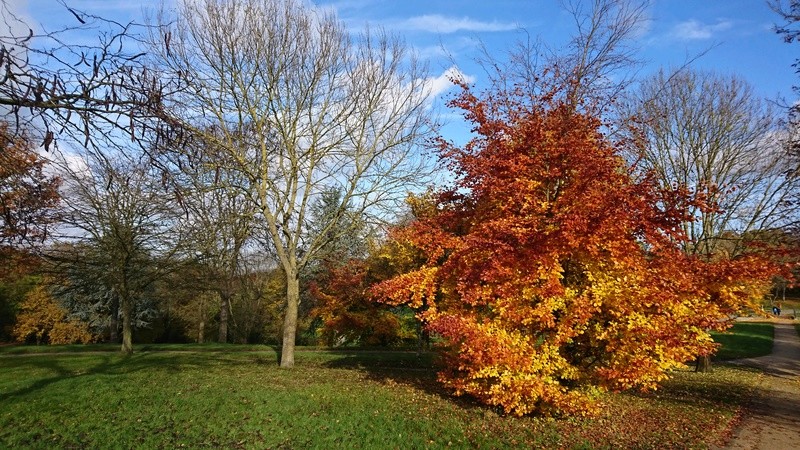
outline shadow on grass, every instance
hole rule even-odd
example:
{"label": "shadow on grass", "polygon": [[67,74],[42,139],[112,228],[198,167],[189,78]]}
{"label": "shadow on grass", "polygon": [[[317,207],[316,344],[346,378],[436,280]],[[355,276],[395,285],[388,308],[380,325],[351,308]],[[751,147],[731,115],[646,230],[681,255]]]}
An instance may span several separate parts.
{"label": "shadow on grass", "polygon": [[644,398],[658,397],[663,400],[679,403],[694,405],[715,405],[733,407],[749,403],[752,399],[761,395],[761,390],[758,386],[758,377],[762,372],[756,369],[750,368],[720,365],[711,373],[697,373],[692,370],[683,371],[676,373],[674,378],[665,382],[657,391],[644,393],[632,393],[632,395]]}
{"label": "shadow on grass", "polygon": [[327,353],[339,356],[323,364],[326,368],[357,370],[365,374],[369,380],[383,384],[395,384],[407,386],[439,397],[466,409],[487,408],[468,396],[456,397],[437,380],[438,364],[438,357],[435,352],[427,351],[423,352],[390,350],[342,350],[336,349],[327,351]]}
{"label": "shadow on grass", "polygon": [[[28,385],[15,390],[0,393],[0,403],[13,398],[21,397],[65,380],[98,375],[111,376],[120,376],[143,371],[159,370],[172,374],[186,370],[202,368],[212,364],[233,366],[271,364],[271,360],[252,353],[196,352],[182,352],[176,353],[160,351],[162,352],[139,352],[131,355],[86,353],[54,355],[39,355],[35,354],[11,357],[1,362],[0,367],[26,368],[35,371],[48,371],[48,375],[34,380]],[[98,360],[92,364],[78,362],[87,359]]]}
{"label": "shadow on grass", "polygon": [[[121,366],[136,359],[139,355],[133,355],[125,357],[109,355],[100,357],[100,362],[88,369],[74,370],[65,365],[63,358],[57,358],[38,355],[21,359],[15,359],[14,362],[20,362],[15,367],[29,367],[35,370],[46,370],[54,374],[50,376],[35,380],[29,385],[13,391],[0,393],[0,402],[16,397],[20,397],[37,391],[55,383],[68,379],[83,377],[89,375],[118,373]],[[144,367],[139,367],[133,370],[140,370]]]}

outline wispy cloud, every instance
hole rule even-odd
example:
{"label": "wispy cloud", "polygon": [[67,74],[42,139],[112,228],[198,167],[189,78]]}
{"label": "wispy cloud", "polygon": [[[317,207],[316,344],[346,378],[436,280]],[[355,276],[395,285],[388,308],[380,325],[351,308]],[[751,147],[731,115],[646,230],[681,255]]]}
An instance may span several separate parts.
{"label": "wispy cloud", "polygon": [[448,34],[461,31],[482,32],[493,32],[514,30],[520,27],[517,23],[492,21],[491,22],[476,20],[466,17],[451,17],[439,15],[422,15],[409,18],[395,23],[394,28],[411,31],[423,31]]}
{"label": "wispy cloud", "polygon": [[676,24],[670,33],[673,38],[680,40],[705,40],[710,39],[720,32],[725,31],[733,27],[733,22],[726,20],[720,20],[713,24],[706,24],[693,19]]}
{"label": "wispy cloud", "polygon": [[452,81],[454,79],[463,81],[467,83],[474,83],[476,77],[464,74],[457,66],[452,66],[445,70],[442,74],[437,77],[428,78],[424,83],[429,90],[430,97],[436,97],[452,88],[454,85]]}

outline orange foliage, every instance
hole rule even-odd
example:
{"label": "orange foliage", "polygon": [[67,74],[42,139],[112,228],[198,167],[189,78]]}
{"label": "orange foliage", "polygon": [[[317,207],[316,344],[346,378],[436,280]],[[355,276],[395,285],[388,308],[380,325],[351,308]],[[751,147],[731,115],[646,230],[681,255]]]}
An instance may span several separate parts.
{"label": "orange foliage", "polygon": [[354,259],[339,266],[328,267],[326,275],[311,286],[311,292],[317,301],[317,306],[311,313],[322,320],[320,335],[324,344],[330,346],[346,344],[377,345],[390,345],[402,339],[401,324],[397,316],[382,305],[371,300],[367,292],[369,270],[365,260]]}
{"label": "orange foliage", "polygon": [[0,121],[0,250],[5,246],[13,246],[31,242],[40,243],[46,237],[48,227],[57,221],[56,208],[59,202],[58,188],[61,180],[56,177],[49,177],[44,173],[45,159],[37,154],[32,143],[24,137],[12,137],[7,122]]}
{"label": "orange foliage", "polygon": [[427,258],[420,267],[376,285],[371,292],[389,304],[427,305],[419,315],[447,346],[446,366],[438,378],[458,394],[467,394],[512,414],[545,413],[589,414],[597,408],[596,393],[607,389],[654,388],[674,368],[699,355],[711,353],[715,346],[706,330],[728,326],[720,319],[746,305],[772,273],[773,266],[754,256],[733,261],[703,261],[680,252],[680,223],[687,220],[687,205],[702,205],[702,199],[691,199],[685,190],[661,191],[652,180],[635,181],[617,150],[601,132],[600,120],[549,98],[530,99],[513,92],[480,99],[466,87],[451,104],[464,110],[478,135],[462,148],[440,141],[441,155],[458,177],[453,187],[440,193],[433,209],[395,233],[395,240],[415,246]]}

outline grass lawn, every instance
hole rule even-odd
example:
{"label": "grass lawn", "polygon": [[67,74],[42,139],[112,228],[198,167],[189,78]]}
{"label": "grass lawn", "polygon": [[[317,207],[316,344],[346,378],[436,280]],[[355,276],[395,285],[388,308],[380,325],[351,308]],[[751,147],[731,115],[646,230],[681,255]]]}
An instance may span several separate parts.
{"label": "grass lawn", "polygon": [[223,346],[225,352],[208,346],[152,346],[127,358],[115,353],[43,354],[13,355],[7,346],[0,355],[0,448],[18,447],[29,448],[167,448],[192,447],[255,448],[493,448],[668,448],[705,447],[728,433],[759,380],[759,373],[745,369],[718,366],[711,375],[679,370],[663,388],[651,394],[608,394],[603,398],[606,408],[599,417],[554,419],[504,417],[465,398],[452,398],[437,385],[430,354],[420,359],[413,352],[304,350],[297,353],[297,368],[290,370],[278,369],[276,352],[268,347]]}
{"label": "grass lawn", "polygon": [[721,344],[721,349],[712,357],[716,360],[727,360],[756,357],[770,354],[773,346],[774,330],[773,324],[762,322],[737,322],[727,331],[723,333],[712,333],[714,340]]}

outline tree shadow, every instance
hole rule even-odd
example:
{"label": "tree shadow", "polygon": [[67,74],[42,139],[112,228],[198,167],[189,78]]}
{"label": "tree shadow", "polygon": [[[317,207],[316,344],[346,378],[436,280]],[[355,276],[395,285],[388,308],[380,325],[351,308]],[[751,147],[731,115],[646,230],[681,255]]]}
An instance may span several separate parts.
{"label": "tree shadow", "polygon": [[340,356],[323,364],[324,367],[336,369],[355,370],[365,374],[368,380],[387,385],[403,385],[438,397],[466,409],[493,409],[479,403],[469,396],[455,396],[437,380],[437,374],[441,367],[440,362],[435,352],[398,351],[394,350],[347,350],[333,349],[326,352]]}
{"label": "tree shadow", "polygon": [[[51,355],[19,355],[3,357],[0,367],[5,367],[35,371],[47,371],[48,375],[37,378],[25,386],[6,392],[0,392],[0,403],[16,398],[20,398],[65,380],[99,375],[120,376],[143,371],[158,370],[173,374],[188,370],[215,365],[236,366],[258,364],[271,364],[271,358],[267,359],[256,354],[227,354],[223,352],[172,352],[166,351],[140,352],[129,355],[123,355],[118,353],[101,355],[94,353]],[[98,360],[91,364],[76,364],[78,358]]]}
{"label": "tree shadow", "polygon": [[[678,380],[674,379],[663,383],[657,391],[649,392],[630,392],[631,395],[646,398],[658,398],[662,400],[697,406],[704,405],[717,405],[729,407],[735,407],[747,404],[753,399],[763,395],[762,389],[750,383],[733,379],[729,376],[717,377],[712,373],[699,373],[689,370]],[[752,368],[740,368],[740,370],[757,374],[762,372]]]}

